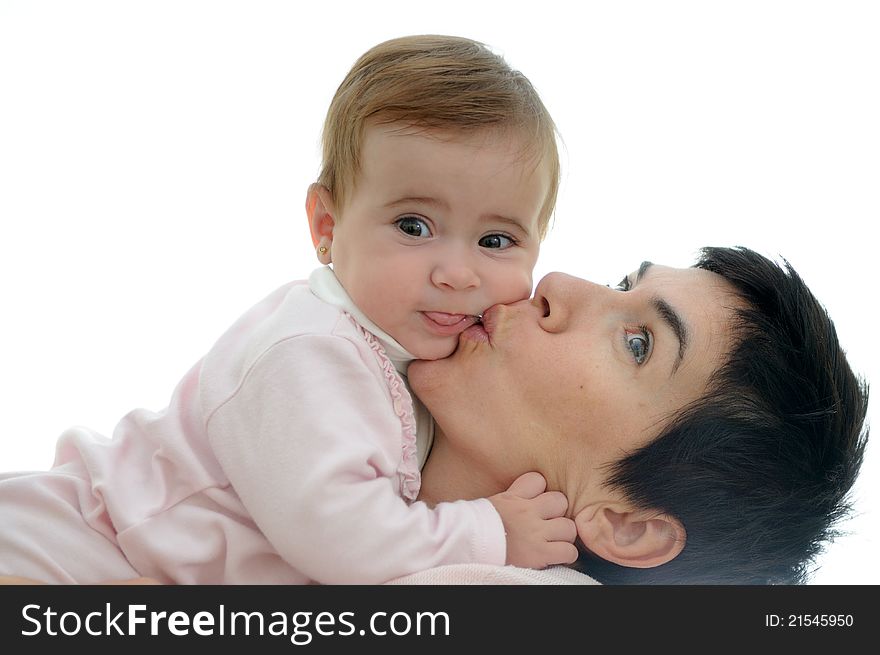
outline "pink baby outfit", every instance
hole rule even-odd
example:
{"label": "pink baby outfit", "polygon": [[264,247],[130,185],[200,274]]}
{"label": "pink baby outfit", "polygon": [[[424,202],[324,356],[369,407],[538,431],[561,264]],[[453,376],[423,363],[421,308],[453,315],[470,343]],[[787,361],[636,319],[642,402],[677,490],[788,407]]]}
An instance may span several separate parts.
{"label": "pink baby outfit", "polygon": [[109,579],[146,576],[165,582],[188,584],[338,583],[375,584],[442,564],[467,563],[505,564],[505,537],[500,517],[487,499],[438,504],[434,509],[416,500],[420,482],[415,409],[405,381],[406,352],[356,310],[328,266],[303,281],[286,284],[243,315],[183,378],[164,412],[137,409],[120,420],[111,440],[82,427],[67,430],[58,441],[55,465],[49,472],[0,474],[0,573],[64,583],[94,583]]}

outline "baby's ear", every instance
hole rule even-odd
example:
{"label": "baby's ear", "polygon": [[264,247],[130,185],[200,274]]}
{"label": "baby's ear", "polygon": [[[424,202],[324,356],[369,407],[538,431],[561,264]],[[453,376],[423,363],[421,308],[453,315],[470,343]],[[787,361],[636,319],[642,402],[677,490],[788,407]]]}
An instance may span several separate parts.
{"label": "baby's ear", "polygon": [[335,210],[331,194],[326,187],[317,183],[309,185],[306,201],[306,210],[311,237],[316,250],[319,261],[323,264],[329,264],[332,260],[331,248],[335,223]]}
{"label": "baby's ear", "polygon": [[574,520],[581,540],[590,551],[603,559],[624,566],[636,568],[650,568],[667,563],[680,554],[685,545],[686,533],[682,524],[673,517],[648,510],[635,510],[622,503],[606,501],[587,506],[576,515]]}

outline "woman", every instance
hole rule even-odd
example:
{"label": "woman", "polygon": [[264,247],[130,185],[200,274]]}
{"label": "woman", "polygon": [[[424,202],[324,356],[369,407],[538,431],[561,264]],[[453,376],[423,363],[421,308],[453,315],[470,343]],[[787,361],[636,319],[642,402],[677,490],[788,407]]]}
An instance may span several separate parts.
{"label": "woman", "polygon": [[814,557],[834,535],[833,525],[849,511],[848,496],[860,468],[866,440],[867,385],[854,376],[839,345],[832,321],[797,274],[747,249],[708,248],[693,269],[672,269],[644,264],[614,290],[556,273],[541,280],[531,301],[495,308],[462,338],[458,349],[449,359],[411,364],[409,381],[442,427],[423,473],[421,498],[427,502],[479,496],[500,489],[522,470],[537,470],[567,496],[583,553],[578,568],[605,583],[797,583],[805,581]]}
{"label": "woman", "polygon": [[717,275],[698,269],[674,269],[652,266],[627,279],[628,294],[554,272],[541,280],[531,301],[492,308],[481,325],[465,332],[454,355],[444,360],[413,362],[408,377],[441,428],[424,471],[421,498],[431,503],[456,495],[478,498],[525,470],[537,470],[547,478],[549,488],[561,490],[569,500],[569,514],[575,518],[580,538],[596,554],[628,566],[656,566],[675,557],[685,545],[685,529],[674,517],[635,507],[620,494],[605,487],[603,467],[648,443],[671,414],[699,399],[732,344],[733,307],[742,306],[730,287]]}
{"label": "woman", "polygon": [[833,524],[848,511],[848,495],[860,467],[867,435],[863,430],[868,388],[853,375],[840,348],[831,320],[796,274],[747,249],[706,249],[694,268],[672,269],[645,263],[614,290],[561,274],[550,274],[540,282],[532,300],[494,308],[462,335],[457,351],[445,360],[413,362],[409,370],[410,383],[436,419],[438,430],[423,474],[419,499],[427,503],[480,497],[500,492],[525,471],[537,471],[568,497],[568,514],[575,522],[582,555],[578,567],[601,582],[788,583],[803,581],[814,556],[833,535]]}

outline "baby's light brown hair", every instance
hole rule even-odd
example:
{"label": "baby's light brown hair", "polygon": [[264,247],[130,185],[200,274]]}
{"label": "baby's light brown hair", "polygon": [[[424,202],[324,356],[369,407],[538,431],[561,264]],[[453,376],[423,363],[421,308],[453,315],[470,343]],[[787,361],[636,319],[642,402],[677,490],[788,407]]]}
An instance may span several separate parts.
{"label": "baby's light brown hair", "polygon": [[359,170],[364,131],[368,121],[382,123],[403,123],[420,129],[467,133],[483,129],[510,130],[526,144],[523,154],[548,167],[550,184],[539,218],[540,238],[544,237],[555,206],[560,173],[555,124],[530,81],[482,43],[460,37],[437,35],[420,35],[392,39],[373,47],[358,59],[337,90],[328,110],[322,134],[323,160],[318,182],[329,189],[335,205],[341,208],[354,187]]}

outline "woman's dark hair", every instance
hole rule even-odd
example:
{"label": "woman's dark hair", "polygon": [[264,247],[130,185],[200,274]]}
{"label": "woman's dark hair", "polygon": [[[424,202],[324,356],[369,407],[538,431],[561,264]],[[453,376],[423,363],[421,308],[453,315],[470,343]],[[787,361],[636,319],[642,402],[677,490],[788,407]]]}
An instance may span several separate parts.
{"label": "woman's dark hair", "polygon": [[839,534],[835,526],[851,513],[850,493],[861,466],[869,431],[865,423],[869,385],[853,373],[841,349],[832,320],[788,262],[783,267],[747,248],[703,248],[695,267],[722,275],[745,302],[746,309],[735,309],[734,345],[725,364],[715,374],[704,397],[679,412],[656,440],[609,466],[608,486],[622,492],[631,503],[679,518],[688,536],[682,553],[667,564],[649,569],[626,568],[600,559],[583,549],[576,567],[601,582],[611,584],[797,584],[806,582],[818,553]]}

